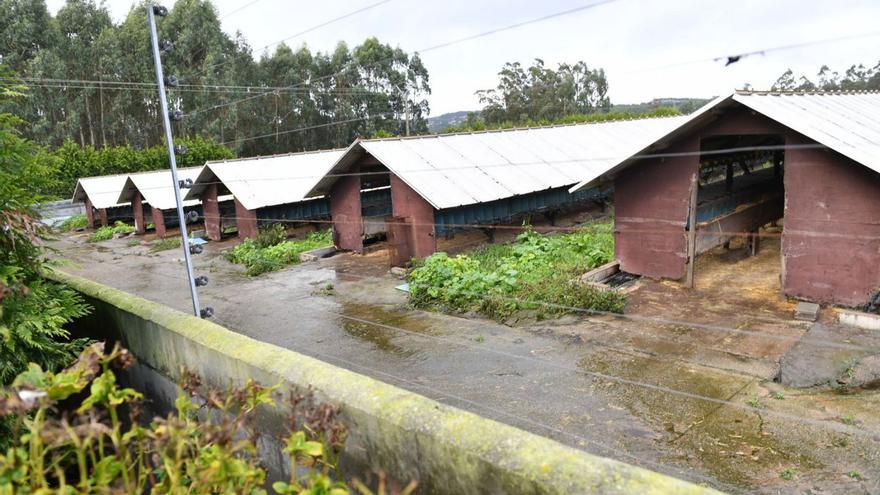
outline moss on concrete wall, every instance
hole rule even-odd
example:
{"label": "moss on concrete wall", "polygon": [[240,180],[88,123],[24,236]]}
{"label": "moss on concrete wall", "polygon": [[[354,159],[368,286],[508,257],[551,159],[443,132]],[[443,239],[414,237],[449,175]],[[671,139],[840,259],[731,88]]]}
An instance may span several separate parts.
{"label": "moss on concrete wall", "polygon": [[[660,474],[570,448],[549,439],[466,412],[373,379],[273,345],[251,339],[214,324],[103,285],[55,270],[47,276],[79,291],[96,306],[92,320],[101,336],[115,336],[136,355],[140,363],[174,381],[183,366],[201,375],[205,382],[221,387],[253,378],[265,384],[281,383],[302,390],[310,386],[318,399],[339,405],[350,432],[341,466],[347,475],[362,476],[364,469],[382,470],[398,480],[418,479],[421,493],[464,494],[504,493],[519,494],[572,494],[591,493],[614,494],[700,494],[717,492]],[[283,476],[285,461],[271,440],[261,448],[271,475]],[[268,439],[281,432],[283,411],[276,411],[259,424]]]}

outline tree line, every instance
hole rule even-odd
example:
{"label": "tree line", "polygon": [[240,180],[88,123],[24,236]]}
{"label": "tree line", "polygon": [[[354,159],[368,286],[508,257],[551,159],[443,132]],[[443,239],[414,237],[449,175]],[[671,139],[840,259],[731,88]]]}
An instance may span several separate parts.
{"label": "tree line", "polygon": [[[257,56],[241,35],[230,36],[222,31],[217,9],[209,0],[179,0],[165,17],[158,20],[159,39],[171,41],[173,48],[162,56],[166,74],[176,75],[180,86],[169,89],[170,105],[186,117],[176,124],[175,136],[185,138],[199,137],[221,143],[243,156],[346,146],[356,137],[402,133],[407,115],[413,132],[425,131],[430,89],[427,70],[419,57],[371,38],[352,48],[341,42],[330,52],[311,51],[307,46],[291,47],[282,43]],[[130,146],[139,149],[161,144],[163,138],[144,2],[134,6],[123,22],[115,24],[104,4],[91,0],[69,0],[53,17],[42,0],[0,0],[0,62],[29,86],[29,97],[5,103],[1,110],[17,115],[28,123],[23,136],[43,145],[59,147],[69,138],[82,147]]]}
{"label": "tree line", "polygon": [[771,90],[786,91],[853,91],[880,90],[880,60],[874,67],[867,67],[862,64],[851,65],[843,74],[832,69],[827,65],[822,65],[813,79],[803,75],[796,76],[791,69],[787,69],[776,81],[772,86]]}

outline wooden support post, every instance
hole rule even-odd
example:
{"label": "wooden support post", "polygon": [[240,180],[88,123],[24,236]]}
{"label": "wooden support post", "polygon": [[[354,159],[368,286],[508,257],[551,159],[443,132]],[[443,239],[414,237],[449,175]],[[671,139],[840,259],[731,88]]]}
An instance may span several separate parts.
{"label": "wooden support post", "polygon": [[749,243],[748,245],[749,249],[749,255],[754,256],[758,253],[760,241],[759,232],[760,229],[756,229],[755,231],[750,233],[749,238]]}
{"label": "wooden support post", "polygon": [[694,288],[694,278],[696,247],[696,221],[699,184],[698,179],[698,174],[694,174],[691,183],[691,189],[688,220],[687,245],[687,267],[685,285],[689,288]]}
{"label": "wooden support post", "polygon": [[727,163],[726,167],[726,171],[725,186],[727,192],[732,190],[734,172],[733,174],[733,163]]}

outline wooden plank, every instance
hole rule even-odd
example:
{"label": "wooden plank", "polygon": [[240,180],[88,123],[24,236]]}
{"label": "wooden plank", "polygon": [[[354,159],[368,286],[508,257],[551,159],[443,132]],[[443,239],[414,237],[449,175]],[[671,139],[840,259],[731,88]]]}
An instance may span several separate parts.
{"label": "wooden plank", "polygon": [[687,264],[686,279],[685,284],[687,288],[694,288],[694,277],[696,246],[696,221],[699,183],[698,182],[698,174],[694,174],[691,180],[691,185],[689,209],[687,239],[688,237],[687,254]]}

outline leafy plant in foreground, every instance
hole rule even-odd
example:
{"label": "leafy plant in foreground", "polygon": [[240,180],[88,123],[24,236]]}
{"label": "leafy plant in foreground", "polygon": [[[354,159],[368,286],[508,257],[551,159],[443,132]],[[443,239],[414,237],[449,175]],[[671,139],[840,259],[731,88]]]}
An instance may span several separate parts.
{"label": "leafy plant in foreground", "polygon": [[[250,380],[244,387],[224,391],[202,386],[197,376],[184,371],[174,413],[143,426],[139,417],[141,393],[118,385],[114,369],[124,369],[133,363],[132,355],[118,346],[106,355],[102,343],[89,346],[71,367],[56,374],[33,365],[17,377],[11,389],[0,391],[0,416],[15,414],[16,424],[12,447],[0,455],[0,494],[37,493],[69,494],[130,493],[211,494],[216,493],[265,494],[266,473],[257,454],[258,437],[252,427],[258,408],[277,406],[273,394],[277,387],[264,387]],[[273,484],[274,491],[283,494],[349,494],[348,486],[336,480],[336,458],[345,440],[345,430],[337,418],[338,410],[327,404],[315,405],[310,397],[294,395],[291,403],[303,418],[302,424],[291,418],[285,451],[290,455],[291,475],[288,481]]]}
{"label": "leafy plant in foreground", "polygon": [[58,226],[58,229],[64,232],[67,232],[87,227],[88,223],[88,217],[84,214],[79,214],[68,217]]}
{"label": "leafy plant in foreground", "polygon": [[310,234],[303,239],[282,241],[274,244],[268,243],[268,239],[276,234],[271,234],[264,238],[262,247],[257,240],[248,238],[231,250],[226,252],[226,256],[231,262],[245,265],[247,275],[254,276],[267,272],[278,270],[287,265],[299,263],[301,253],[315,249],[332,245],[332,233],[328,230]]}

